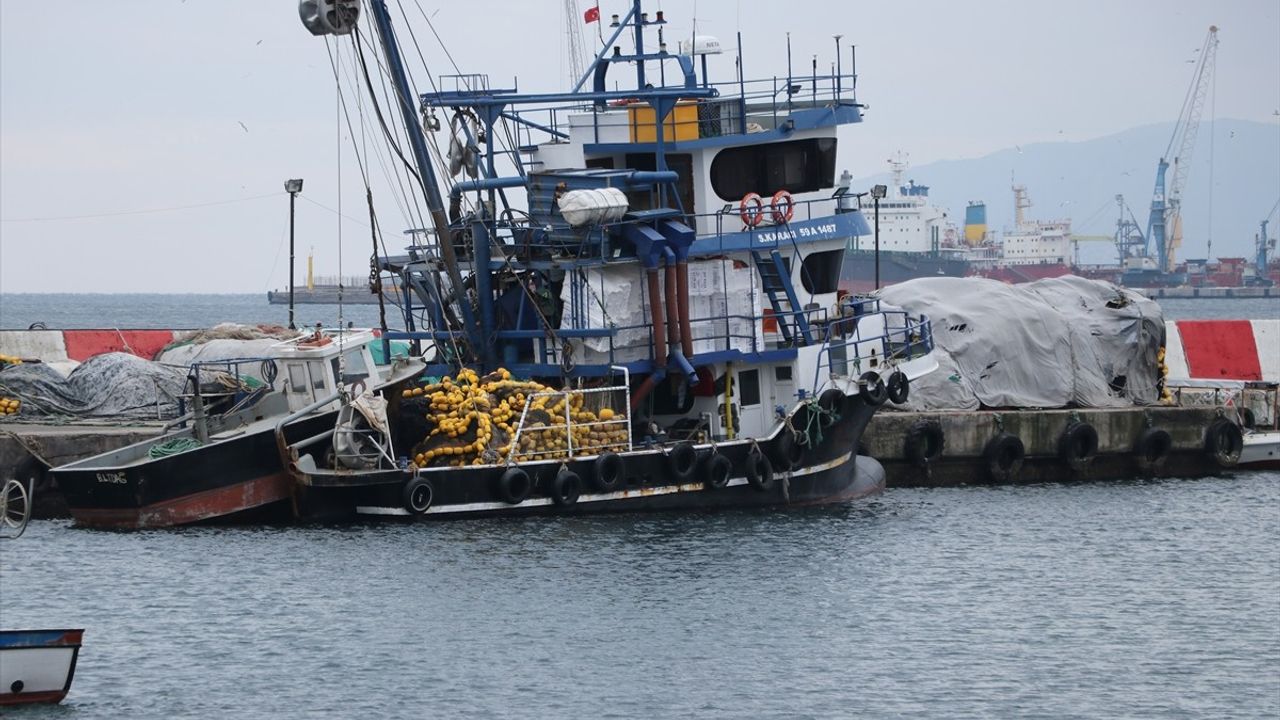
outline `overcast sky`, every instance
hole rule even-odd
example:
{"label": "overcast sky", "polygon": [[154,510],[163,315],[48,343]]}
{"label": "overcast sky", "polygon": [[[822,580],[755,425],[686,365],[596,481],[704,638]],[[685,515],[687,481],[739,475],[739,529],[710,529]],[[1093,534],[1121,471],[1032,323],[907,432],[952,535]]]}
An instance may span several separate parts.
{"label": "overcast sky", "polygon": [[[308,249],[315,247],[317,273],[337,273],[339,234],[345,274],[365,274],[370,243],[363,187],[347,140],[340,141],[334,82],[324,41],[305,32],[291,0],[68,0],[41,2],[0,2],[0,292],[259,292],[287,284],[288,177],[305,178],[296,224],[300,275]],[[730,49],[742,31],[747,77],[786,75],[785,31],[789,30],[797,72],[816,54],[823,72],[834,62],[835,33],[857,48],[860,100],[870,105],[864,124],[843,132],[839,166],[860,177],[882,170],[888,154],[901,148],[917,166],[934,160],[975,157],[1019,144],[1090,139],[1147,123],[1175,120],[1209,24],[1220,26],[1213,115],[1280,124],[1280,4],[1274,0],[1006,2],[798,0],[786,3],[703,1],[649,5],[668,14],[668,40],[690,34],[695,7],[698,32],[717,35]],[[426,13],[464,73],[488,73],[492,83],[542,91],[563,90],[567,82],[563,2],[404,1],[413,29],[434,75],[454,72],[423,18]],[[379,172],[372,184],[383,228],[394,237],[407,224]],[[733,57],[713,58],[713,80],[732,77]],[[627,2],[600,2],[602,15],[625,11]],[[587,26],[586,40],[595,48],[595,26]],[[417,80],[427,81],[421,62],[414,63]]]}

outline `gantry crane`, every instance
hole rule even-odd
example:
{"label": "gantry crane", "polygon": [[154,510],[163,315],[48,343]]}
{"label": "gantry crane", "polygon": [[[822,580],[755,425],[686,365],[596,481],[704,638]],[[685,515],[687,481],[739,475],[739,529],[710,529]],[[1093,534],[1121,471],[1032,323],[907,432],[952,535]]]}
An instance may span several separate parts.
{"label": "gantry crane", "polygon": [[[1185,186],[1203,108],[1211,82],[1218,43],[1216,26],[1210,26],[1205,42],[1196,61],[1196,69],[1168,147],[1159,161],[1150,213],[1144,253],[1147,258],[1151,257],[1151,245],[1155,245],[1159,273],[1170,273],[1174,268],[1174,252],[1181,244],[1182,237],[1180,211],[1181,194]],[[1173,177],[1166,194],[1166,173],[1172,161]],[[1169,155],[1176,148],[1177,154]]]}

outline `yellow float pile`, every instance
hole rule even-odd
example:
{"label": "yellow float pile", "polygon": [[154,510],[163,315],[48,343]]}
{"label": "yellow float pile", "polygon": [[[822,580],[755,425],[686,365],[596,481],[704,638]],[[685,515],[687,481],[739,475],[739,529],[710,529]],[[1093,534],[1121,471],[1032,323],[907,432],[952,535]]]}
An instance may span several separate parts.
{"label": "yellow float pile", "polygon": [[21,357],[11,356],[0,354],[0,369],[8,365],[17,365],[22,363]]}
{"label": "yellow float pile", "polygon": [[1157,352],[1157,367],[1158,373],[1157,386],[1161,392],[1160,399],[1165,404],[1172,403],[1173,398],[1171,392],[1166,386],[1166,382],[1168,374],[1168,368],[1166,362],[1166,348],[1162,345]]}
{"label": "yellow float pile", "polygon": [[505,368],[480,378],[474,370],[464,369],[454,378],[444,377],[439,382],[403,391],[404,398],[422,397],[428,401],[427,422],[432,427],[426,437],[413,448],[413,461],[419,467],[484,465],[504,462],[511,453],[522,415],[525,419],[514,457],[518,460],[563,459],[569,457],[569,438],[573,438],[573,455],[590,455],[627,449],[629,425],[626,415],[607,406],[613,392],[559,391],[536,382],[514,380]]}
{"label": "yellow float pile", "polygon": [[16,398],[0,398],[0,415],[15,415],[21,410],[21,401]]}

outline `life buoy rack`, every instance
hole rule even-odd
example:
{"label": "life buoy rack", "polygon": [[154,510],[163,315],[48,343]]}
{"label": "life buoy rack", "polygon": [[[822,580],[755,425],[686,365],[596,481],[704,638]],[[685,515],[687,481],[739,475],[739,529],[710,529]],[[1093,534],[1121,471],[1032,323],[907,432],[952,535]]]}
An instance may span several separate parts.
{"label": "life buoy rack", "polygon": [[518,505],[526,499],[532,488],[532,483],[527,472],[519,467],[510,467],[496,481],[495,493],[500,500],[512,505]]}
{"label": "life buoy rack", "polygon": [[939,421],[935,419],[928,419],[915,422],[908,431],[904,443],[904,456],[907,461],[918,467],[925,467],[939,459],[943,452],[945,445],[945,434]]}
{"label": "life buoy rack", "polygon": [[795,202],[791,194],[785,190],[779,190],[772,197],[770,208],[772,218],[775,224],[784,224],[790,221],[794,214]]}
{"label": "life buoy rack", "polygon": [[1087,468],[1097,454],[1099,443],[1097,431],[1085,421],[1073,420],[1067,424],[1059,438],[1058,445],[1058,452],[1060,459],[1074,471],[1079,472]]}
{"label": "life buoy rack", "polygon": [[558,506],[569,506],[576,503],[580,495],[582,484],[579,475],[571,470],[566,468],[560,470],[552,480],[550,491],[552,501]]}
{"label": "life buoy rack", "polygon": [[753,228],[759,225],[763,218],[764,214],[764,203],[762,197],[758,194],[754,192],[749,192],[740,200],[740,216],[744,224],[748,227]]}
{"label": "life buoy rack", "polygon": [[1158,470],[1165,464],[1172,450],[1172,437],[1168,431],[1158,428],[1147,428],[1138,437],[1134,445],[1134,456],[1140,470],[1145,473],[1152,473]]}
{"label": "life buoy rack", "polygon": [[707,489],[722,489],[728,485],[732,470],[732,461],[726,456],[718,452],[710,455],[706,458],[705,479],[704,483]]}
{"label": "life buoy rack", "polygon": [[1005,432],[1001,432],[991,439],[986,445],[983,455],[987,462],[988,473],[991,480],[997,482],[1007,482],[1017,479],[1025,458],[1025,448],[1021,440],[1015,435]]}
{"label": "life buoy rack", "polygon": [[411,515],[424,515],[432,505],[434,497],[434,486],[428,478],[416,477],[408,482],[402,490],[402,499],[404,507]]}
{"label": "life buoy rack", "polygon": [[332,338],[318,330],[303,340],[298,342],[296,346],[300,347],[313,348],[326,346],[332,343]]}
{"label": "life buoy rack", "polygon": [[593,468],[592,481],[596,489],[602,492],[611,492],[617,490],[623,479],[623,465],[622,458],[615,453],[607,452],[602,454],[595,460]]}
{"label": "life buoy rack", "polygon": [[748,482],[751,486],[760,491],[770,490],[774,482],[774,469],[768,458],[757,448],[752,448],[747,455],[745,463],[745,471]]}
{"label": "life buoy rack", "polygon": [[1226,468],[1233,467],[1238,463],[1243,447],[1243,434],[1237,424],[1225,418],[1220,417],[1210,424],[1205,434],[1205,449],[1219,467]]}

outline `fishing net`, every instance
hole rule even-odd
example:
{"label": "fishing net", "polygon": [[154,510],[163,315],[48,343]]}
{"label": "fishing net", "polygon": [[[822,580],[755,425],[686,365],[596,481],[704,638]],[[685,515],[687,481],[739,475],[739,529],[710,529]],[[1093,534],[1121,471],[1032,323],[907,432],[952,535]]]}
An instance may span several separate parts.
{"label": "fishing net", "polygon": [[127,353],[107,353],[92,357],[81,364],[66,378],[42,363],[26,363],[9,367],[0,372],[0,395],[19,398],[22,402],[20,417],[59,416],[108,419],[163,420],[178,417],[178,399],[186,384],[187,371],[183,368],[168,366],[142,359]]}

